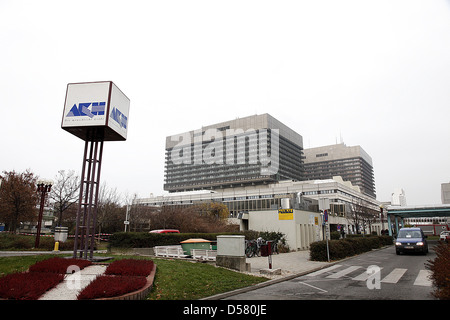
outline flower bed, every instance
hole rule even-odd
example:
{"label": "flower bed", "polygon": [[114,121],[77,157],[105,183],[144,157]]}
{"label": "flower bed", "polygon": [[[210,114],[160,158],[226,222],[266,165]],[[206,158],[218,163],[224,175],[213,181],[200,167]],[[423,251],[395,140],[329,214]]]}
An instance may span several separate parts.
{"label": "flower bed", "polygon": [[38,272],[55,273],[66,274],[69,266],[77,266],[81,269],[92,264],[93,263],[87,260],[77,259],[68,259],[56,257],[52,258],[38,262],[30,267],[29,270],[31,272]]}
{"label": "flower bed", "polygon": [[105,272],[106,275],[117,275],[138,276],[142,276],[146,277],[150,274],[153,268],[153,261],[149,260],[124,259],[123,259],[116,261],[112,262],[108,267]]}
{"label": "flower bed", "polygon": [[9,274],[1,278],[0,279],[0,298],[5,299],[28,300],[36,300],[44,293],[58,284],[64,279],[64,274],[56,273],[26,272],[18,273]]}
{"label": "flower bed", "polygon": [[[135,298],[137,297],[141,298],[145,296],[151,288],[153,282],[155,266],[152,260],[148,260],[125,259],[112,262],[106,270],[104,275],[98,277],[79,293],[77,300],[90,299],[102,299],[115,297],[119,298],[121,296],[129,294],[129,299],[133,299],[133,293],[136,292]],[[144,292],[146,294],[142,294],[139,290]]]}
{"label": "flower bed", "polygon": [[0,299],[6,299],[29,300],[36,300],[47,291],[51,289],[63,280],[69,266],[77,266],[81,269],[92,264],[90,261],[79,259],[68,259],[57,257],[44,260],[36,263],[29,268],[28,272],[16,273],[10,274],[0,278]]}
{"label": "flower bed", "polygon": [[135,291],[145,286],[147,282],[146,277],[140,276],[121,276],[107,275],[103,275],[98,277],[92,282],[86,288],[81,291],[77,297],[78,300],[88,299],[105,298],[119,296],[131,292]]}

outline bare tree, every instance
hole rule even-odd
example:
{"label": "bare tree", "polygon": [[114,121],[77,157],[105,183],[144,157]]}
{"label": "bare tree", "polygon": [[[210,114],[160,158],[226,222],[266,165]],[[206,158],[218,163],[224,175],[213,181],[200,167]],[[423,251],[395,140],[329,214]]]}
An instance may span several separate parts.
{"label": "bare tree", "polygon": [[130,230],[137,231],[150,231],[152,227],[152,217],[155,210],[154,208],[145,206],[141,206],[137,205],[136,201],[137,197],[137,194],[134,194],[132,204],[129,208],[129,212]]}
{"label": "bare tree", "polygon": [[38,200],[38,195],[36,191],[36,183],[37,177],[31,172],[28,170],[22,173],[17,173],[13,171],[8,172],[4,171],[1,177],[2,183],[0,187],[0,219],[6,224],[9,231],[15,232],[18,226],[18,223],[22,221],[36,221],[38,212],[37,208]]}
{"label": "bare tree", "polygon": [[355,227],[357,235],[358,234],[360,234],[360,228],[363,222],[363,213],[364,209],[363,207],[362,200],[360,199],[353,198],[350,207],[350,216],[348,217],[352,222]]}
{"label": "bare tree", "polygon": [[97,215],[97,222],[98,234],[106,231],[111,232],[119,231],[120,226],[123,226],[123,222],[125,215],[125,210],[121,203],[121,197],[116,188],[109,188],[106,183],[102,183],[100,187],[99,192]]}
{"label": "bare tree", "polygon": [[350,207],[350,215],[348,218],[352,221],[356,228],[356,231],[359,235],[360,231],[361,226],[365,235],[366,226],[369,226],[369,231],[371,228],[371,223],[375,222],[377,211],[370,208],[365,201],[361,199],[357,199],[353,198]]}
{"label": "bare tree", "polygon": [[55,212],[58,216],[58,225],[61,226],[63,213],[72,207],[78,202],[80,182],[80,177],[74,173],[73,169],[67,172],[64,170],[60,170],[55,178],[55,182],[49,195],[50,199],[54,201],[54,208]]}

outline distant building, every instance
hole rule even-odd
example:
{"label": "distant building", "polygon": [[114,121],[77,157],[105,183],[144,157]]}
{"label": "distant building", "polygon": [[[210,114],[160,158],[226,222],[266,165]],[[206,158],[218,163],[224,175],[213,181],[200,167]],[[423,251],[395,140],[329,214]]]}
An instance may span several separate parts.
{"label": "distant building", "polygon": [[373,198],[376,198],[374,177],[372,159],[360,146],[347,146],[343,143],[339,144],[306,149],[304,150],[305,160],[304,158],[305,178],[309,180],[332,179],[333,176],[341,176],[344,181],[349,181],[354,185],[359,187],[361,192]]}
{"label": "distant building", "polygon": [[392,194],[391,197],[391,205],[396,206],[405,206],[407,205],[406,201],[406,197],[405,192],[402,188],[396,188]]}
{"label": "distant building", "polygon": [[268,114],[263,114],[246,117],[206,126],[199,129],[171,136],[166,137],[166,146],[165,177],[164,190],[171,192],[180,192],[197,190],[216,189],[257,185],[262,185],[288,179],[293,180],[303,180],[303,141],[302,136]]}
{"label": "distant building", "polygon": [[441,186],[441,196],[442,204],[450,204],[450,182],[448,183],[442,183]]}

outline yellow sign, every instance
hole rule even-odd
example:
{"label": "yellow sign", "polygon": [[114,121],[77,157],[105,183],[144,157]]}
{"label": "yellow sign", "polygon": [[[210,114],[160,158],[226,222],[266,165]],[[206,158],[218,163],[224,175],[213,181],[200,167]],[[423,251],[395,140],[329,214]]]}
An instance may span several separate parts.
{"label": "yellow sign", "polygon": [[318,217],[314,217],[315,225],[319,225],[319,222]]}
{"label": "yellow sign", "polygon": [[293,209],[280,209],[278,210],[279,220],[293,220]]}

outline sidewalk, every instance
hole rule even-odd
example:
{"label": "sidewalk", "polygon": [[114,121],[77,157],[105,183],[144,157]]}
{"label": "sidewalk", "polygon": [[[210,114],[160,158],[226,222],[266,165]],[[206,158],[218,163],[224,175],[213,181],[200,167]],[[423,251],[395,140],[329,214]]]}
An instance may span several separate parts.
{"label": "sidewalk", "polygon": [[[284,278],[284,277],[313,270],[328,265],[328,262],[309,261],[310,253],[308,249],[304,251],[299,251],[272,255],[272,269],[281,269],[281,275],[261,275],[273,279]],[[268,269],[269,267],[268,257],[252,257],[245,260],[252,265],[250,274],[260,276],[260,269]]]}
{"label": "sidewalk", "polygon": [[54,255],[61,254],[69,254],[73,252],[74,251],[60,251],[54,252],[56,251],[33,251],[29,250],[31,251],[0,251],[0,257],[20,256],[40,255],[43,254],[56,254]]}
{"label": "sidewalk", "polygon": [[257,257],[247,258],[246,262],[251,264],[251,271],[245,273],[257,276],[263,276],[272,279],[255,285],[219,294],[201,299],[199,300],[218,300],[226,298],[230,296],[264,287],[300,276],[304,274],[324,268],[333,264],[334,263],[325,262],[311,261],[309,260],[310,254],[309,249],[304,251],[299,251],[279,254],[272,256],[272,269],[281,269],[281,275],[273,275],[261,274],[260,270],[269,268],[268,257]]}
{"label": "sidewalk", "polygon": [[83,269],[72,274],[67,274],[64,280],[55,287],[48,291],[38,299],[41,300],[76,300],[78,293],[82,291],[86,286],[98,276],[104,273],[106,269],[106,265],[92,265]]}

